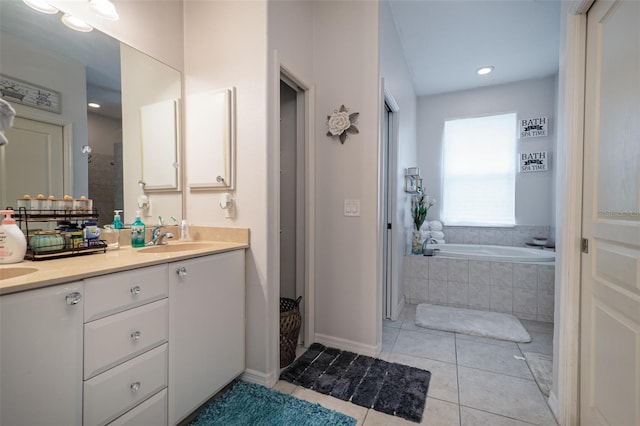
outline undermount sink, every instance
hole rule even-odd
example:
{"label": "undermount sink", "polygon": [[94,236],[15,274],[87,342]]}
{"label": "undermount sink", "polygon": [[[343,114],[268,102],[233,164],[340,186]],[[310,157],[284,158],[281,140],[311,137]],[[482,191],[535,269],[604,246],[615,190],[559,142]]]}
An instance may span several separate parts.
{"label": "undermount sink", "polygon": [[145,247],[138,250],[139,253],[171,253],[204,249],[211,247],[211,243],[178,243],[174,244],[170,244],[154,246]]}
{"label": "undermount sink", "polygon": [[29,274],[38,271],[38,268],[28,267],[11,267],[7,268],[0,269],[0,278],[4,279],[8,279],[17,277]]}

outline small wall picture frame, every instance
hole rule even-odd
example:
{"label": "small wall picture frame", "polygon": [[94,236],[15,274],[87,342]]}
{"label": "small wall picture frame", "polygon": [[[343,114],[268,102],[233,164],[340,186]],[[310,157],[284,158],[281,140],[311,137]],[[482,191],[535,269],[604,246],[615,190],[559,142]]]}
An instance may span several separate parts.
{"label": "small wall picture frame", "polygon": [[61,96],[59,92],[11,77],[0,74],[0,96],[9,103],[18,103],[43,110],[61,114]]}

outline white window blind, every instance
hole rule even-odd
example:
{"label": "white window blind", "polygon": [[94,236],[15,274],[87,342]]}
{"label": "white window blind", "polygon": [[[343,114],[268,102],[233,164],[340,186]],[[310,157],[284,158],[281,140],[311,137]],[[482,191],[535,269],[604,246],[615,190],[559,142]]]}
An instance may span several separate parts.
{"label": "white window blind", "polygon": [[493,226],[515,224],[516,125],[516,114],[505,114],[492,116],[445,121],[443,144],[443,175],[442,220],[448,225]]}

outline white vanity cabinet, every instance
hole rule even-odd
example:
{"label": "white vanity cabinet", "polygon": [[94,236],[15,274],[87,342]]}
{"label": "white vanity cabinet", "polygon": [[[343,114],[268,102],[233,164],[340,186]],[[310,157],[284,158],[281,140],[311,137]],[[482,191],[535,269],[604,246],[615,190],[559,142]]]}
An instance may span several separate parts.
{"label": "white vanity cabinet", "polygon": [[[114,420],[118,424],[134,424],[141,419],[166,416],[166,390],[168,383],[168,299],[168,270],[166,264],[110,274],[85,280],[84,339],[84,399],[83,426],[105,425]],[[125,422],[119,417],[124,415],[138,420]],[[152,397],[158,400],[155,404],[143,404]],[[133,408],[137,413],[130,413]]]}
{"label": "white vanity cabinet", "polygon": [[245,370],[245,254],[243,249],[169,264],[169,310],[170,316],[169,341],[169,423],[174,425],[186,417]]}
{"label": "white vanity cabinet", "polygon": [[71,283],[0,296],[0,424],[8,426],[19,425],[73,426],[82,424],[82,371],[83,349],[83,282]]}

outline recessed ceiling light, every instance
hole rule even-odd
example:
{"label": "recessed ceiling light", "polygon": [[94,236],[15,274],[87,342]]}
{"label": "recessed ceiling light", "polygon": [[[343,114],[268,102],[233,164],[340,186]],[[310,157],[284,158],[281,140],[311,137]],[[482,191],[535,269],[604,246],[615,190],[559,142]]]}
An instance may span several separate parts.
{"label": "recessed ceiling light", "polygon": [[74,30],[82,32],[89,32],[93,30],[93,27],[84,21],[69,14],[65,13],[61,19],[64,24],[68,27]]}
{"label": "recessed ceiling light", "polygon": [[106,19],[115,21],[119,19],[119,16],[117,12],[114,4],[109,0],[89,0],[90,7],[94,10],[97,14]]}
{"label": "recessed ceiling light", "polygon": [[487,67],[482,67],[478,69],[476,71],[478,75],[485,75],[490,73],[494,70],[494,66],[485,66]]}
{"label": "recessed ceiling light", "polygon": [[92,108],[100,108],[101,105],[97,103],[93,102],[89,102],[87,105]]}
{"label": "recessed ceiling light", "polygon": [[24,3],[31,8],[42,13],[49,14],[56,14],[59,10],[47,2],[43,0],[23,0]]}

